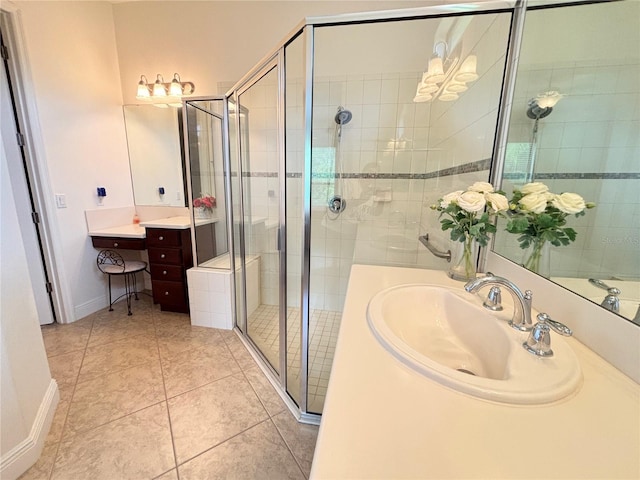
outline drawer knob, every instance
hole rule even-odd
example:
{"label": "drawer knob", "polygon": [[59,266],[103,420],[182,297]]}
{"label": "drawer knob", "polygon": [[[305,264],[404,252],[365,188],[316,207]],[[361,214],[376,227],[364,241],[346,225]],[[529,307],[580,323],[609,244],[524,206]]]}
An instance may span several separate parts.
{"label": "drawer knob", "polygon": [[167,271],[165,269],[163,272],[163,275],[167,275]]}
{"label": "drawer knob", "polygon": [[165,254],[161,254],[160,257],[160,258],[164,259],[165,258]]}
{"label": "drawer knob", "polygon": [[164,237],[163,236],[159,236],[159,241],[163,241],[164,239]]}
{"label": "drawer knob", "polygon": [[169,292],[167,291],[165,291],[165,296],[168,296],[169,294]]}
{"label": "drawer knob", "polygon": [[113,245],[114,247],[115,248],[116,248],[120,245],[116,242],[115,241]]}

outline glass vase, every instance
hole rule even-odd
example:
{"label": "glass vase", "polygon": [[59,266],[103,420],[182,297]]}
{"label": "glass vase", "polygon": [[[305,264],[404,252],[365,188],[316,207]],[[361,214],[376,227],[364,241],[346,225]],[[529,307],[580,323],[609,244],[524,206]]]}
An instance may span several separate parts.
{"label": "glass vase", "polygon": [[523,260],[523,266],[529,270],[546,278],[550,278],[550,243],[542,239],[537,239],[530,244],[530,246],[525,250]]}
{"label": "glass vase", "polygon": [[212,215],[212,214],[211,210],[210,210],[205,207],[194,207],[194,218],[197,219],[210,219]]}
{"label": "glass vase", "polygon": [[473,237],[467,236],[463,242],[454,242],[452,249],[452,256],[448,273],[449,277],[455,280],[462,281],[468,281],[476,278],[477,243]]}

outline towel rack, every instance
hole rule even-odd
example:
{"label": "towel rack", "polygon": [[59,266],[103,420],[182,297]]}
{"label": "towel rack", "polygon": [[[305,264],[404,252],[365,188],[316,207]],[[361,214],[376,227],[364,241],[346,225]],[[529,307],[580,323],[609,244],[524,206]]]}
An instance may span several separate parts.
{"label": "towel rack", "polygon": [[443,258],[447,260],[447,262],[451,262],[452,255],[450,249],[445,252],[436,249],[429,241],[429,234],[424,234],[426,235],[418,237],[419,241],[435,256],[439,258]]}

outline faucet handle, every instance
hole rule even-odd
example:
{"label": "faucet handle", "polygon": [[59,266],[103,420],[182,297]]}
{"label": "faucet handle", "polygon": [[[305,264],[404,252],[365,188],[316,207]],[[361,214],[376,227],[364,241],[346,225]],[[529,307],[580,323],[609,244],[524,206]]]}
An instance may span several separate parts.
{"label": "faucet handle", "polygon": [[493,311],[502,311],[503,309],[501,295],[501,290],[499,286],[492,286],[487,296],[487,297],[483,303],[483,306],[487,309]]}
{"label": "faucet handle", "polygon": [[553,356],[553,351],[551,348],[550,330],[552,329],[563,336],[572,336],[572,331],[567,326],[550,318],[546,313],[541,313],[537,315],[538,321],[531,332],[526,342],[522,344],[523,348],[536,356],[547,357]]}

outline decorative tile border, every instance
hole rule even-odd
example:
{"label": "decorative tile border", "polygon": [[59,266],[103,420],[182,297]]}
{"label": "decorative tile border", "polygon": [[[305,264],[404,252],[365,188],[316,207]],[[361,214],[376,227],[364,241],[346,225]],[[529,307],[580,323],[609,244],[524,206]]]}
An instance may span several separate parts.
{"label": "decorative tile border", "polygon": [[[591,173],[571,172],[573,173],[534,173],[534,180],[570,180],[574,179],[581,180],[588,180],[592,179],[605,180],[614,179],[635,180],[640,179],[640,173],[626,172]],[[504,178],[510,180],[518,180],[522,178],[523,174],[504,174]]]}
{"label": "decorative tile border", "polygon": [[[374,179],[397,180],[421,180],[482,171],[490,169],[490,158],[478,161],[472,162],[465,164],[436,171],[424,173],[339,173],[317,173],[312,175],[312,179],[335,179],[339,178],[348,179]],[[257,177],[270,178],[277,177],[279,173],[273,172],[243,172],[242,177]],[[286,178],[302,178],[301,172],[291,172],[286,174]],[[231,176],[237,176],[237,172],[233,172]]]}

